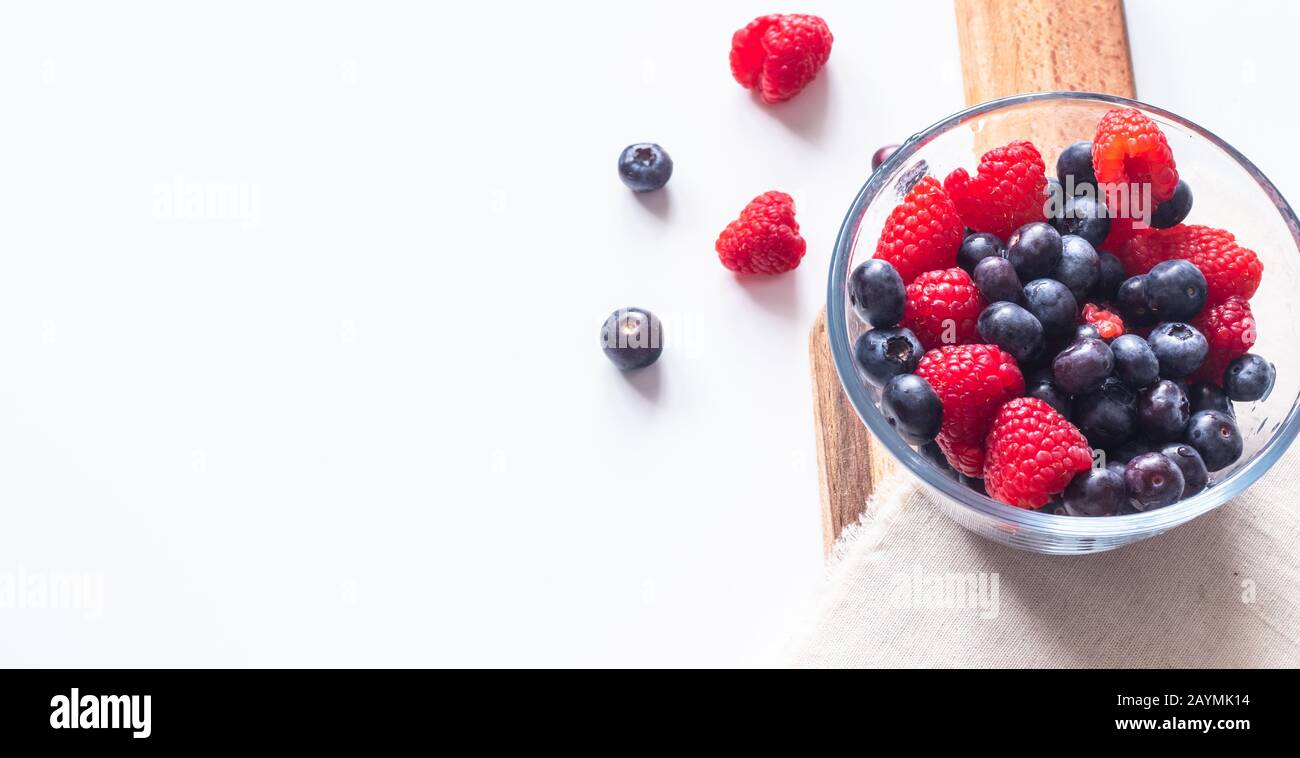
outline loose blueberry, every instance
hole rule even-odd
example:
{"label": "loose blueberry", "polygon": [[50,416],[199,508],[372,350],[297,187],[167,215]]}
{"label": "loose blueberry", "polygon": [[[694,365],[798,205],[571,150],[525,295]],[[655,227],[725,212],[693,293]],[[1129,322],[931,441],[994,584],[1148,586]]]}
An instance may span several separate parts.
{"label": "loose blueberry", "polygon": [[662,326],[657,317],[644,309],[629,307],[614,311],[602,325],[601,336],[602,348],[606,356],[621,370],[639,369],[653,364],[662,354]]}
{"label": "loose blueberry", "polygon": [[1189,402],[1181,383],[1165,379],[1158,382],[1141,393],[1138,404],[1140,432],[1150,438],[1158,440],[1172,440],[1181,438],[1185,430],[1191,414]]}
{"label": "loose blueberry", "polygon": [[1047,403],[1064,416],[1069,417],[1069,396],[1054,385],[1052,371],[1048,368],[1036,371],[1026,376],[1026,396],[1040,399]]}
{"label": "loose blueberry", "polygon": [[1071,405],[1071,420],[1085,435],[1093,447],[1109,448],[1129,440],[1135,436],[1137,424],[1137,399],[1135,393],[1114,377],[1110,377],[1104,381],[1101,387],[1091,392],[1073,398]]}
{"label": "loose blueberry", "polygon": [[893,266],[885,260],[872,258],[859,265],[851,272],[847,288],[850,301],[859,318],[875,327],[894,327],[902,317],[906,302],[906,291],[902,278]]}
{"label": "loose blueberry", "polygon": [[1198,493],[1207,487],[1208,480],[1208,472],[1205,464],[1199,453],[1189,445],[1181,443],[1173,443],[1162,448],[1160,452],[1174,462],[1183,473],[1184,481],[1184,487],[1182,497],[1186,498]]}
{"label": "loose blueberry", "polygon": [[1078,194],[1081,188],[1086,185],[1095,188],[1097,182],[1092,161],[1092,142],[1076,142],[1064,149],[1058,157],[1057,166],[1057,176],[1061,184],[1073,194]]}
{"label": "loose blueberry", "polygon": [[1076,235],[1094,246],[1101,244],[1109,235],[1111,224],[1105,205],[1089,194],[1067,198],[1061,213],[1053,218],[1053,225],[1063,235]]}
{"label": "loose blueberry", "polygon": [[1022,285],[1010,261],[1000,257],[988,257],[981,260],[975,265],[972,277],[977,288],[986,301],[991,303],[1001,301],[1023,303]]}
{"label": "loose blueberry", "polygon": [[[1105,465],[1106,470],[1111,471],[1120,477],[1121,481],[1122,482],[1125,469],[1127,465],[1127,460],[1122,462],[1114,461],[1110,461]],[[1127,502],[1123,505],[1127,506]]]}
{"label": "loose blueberry", "polygon": [[1223,387],[1228,398],[1237,401],[1255,401],[1264,399],[1268,396],[1275,382],[1276,372],[1274,365],[1257,354],[1248,353],[1233,360],[1225,370],[1223,378]]}
{"label": "loose blueberry", "polygon": [[1152,452],[1138,456],[1127,464],[1124,477],[1127,494],[1134,507],[1142,511],[1150,511],[1177,502],[1182,496],[1185,484],[1181,469],[1170,459],[1161,453]]}
{"label": "loose blueberry", "polygon": [[1235,418],[1235,411],[1230,400],[1221,388],[1211,383],[1206,382],[1189,385],[1187,390],[1191,411],[1194,414],[1204,410],[1217,410]]}
{"label": "loose blueberry", "polygon": [[1094,286],[1100,274],[1099,257],[1093,245],[1081,237],[1065,233],[1062,237],[1062,256],[1050,277],[1067,286],[1077,301],[1083,299]]}
{"label": "loose blueberry", "polygon": [[1106,451],[1108,461],[1125,465],[1134,458],[1143,454],[1155,451],[1158,446],[1143,438],[1132,438],[1112,447]]}
{"label": "loose blueberry", "polygon": [[1208,290],[1205,277],[1196,266],[1185,260],[1169,260],[1157,264],[1144,276],[1143,291],[1147,306],[1156,318],[1169,321],[1186,321],[1197,315],[1205,304]]}
{"label": "loose blueberry", "polygon": [[871,161],[872,170],[874,171],[879,168],[881,164],[891,156],[900,146],[896,145],[886,145],[876,150],[873,154]]}
{"label": "loose blueberry", "polygon": [[1148,342],[1139,336],[1132,334],[1124,334],[1114,339],[1110,344],[1115,360],[1115,372],[1128,386],[1136,390],[1145,388],[1156,382],[1159,377],[1159,363]]}
{"label": "loose blueberry", "polygon": [[1142,327],[1154,325],[1158,319],[1151,311],[1146,302],[1144,282],[1144,276],[1139,275],[1129,278],[1122,282],[1118,289],[1116,298],[1120,313],[1126,325]]}
{"label": "loose blueberry", "polygon": [[1092,468],[1075,476],[1063,493],[1063,501],[1067,515],[1092,517],[1117,515],[1126,499],[1126,489],[1123,477],[1118,473],[1108,468]]}
{"label": "loose blueberry", "polygon": [[1099,388],[1114,368],[1114,358],[1110,347],[1101,339],[1081,339],[1073,342],[1058,354],[1053,361],[1052,366],[1055,385],[1063,391],[1072,395],[1090,392]]}
{"label": "loose blueberry", "polygon": [[1205,410],[1193,414],[1188,424],[1184,440],[1200,454],[1208,471],[1217,471],[1236,461],[1243,452],[1244,444],[1241,434],[1234,420],[1221,411]]}
{"label": "loose blueberry", "polygon": [[974,269],[981,260],[990,257],[1006,257],[1005,247],[1001,240],[995,235],[987,233],[976,233],[968,236],[964,239],[958,251],[957,258],[957,264],[968,273],[973,274]]}
{"label": "loose blueberry", "polygon": [[855,357],[867,380],[877,386],[882,386],[895,376],[914,371],[924,351],[919,341],[910,330],[903,328],[872,329],[861,335],[855,344]]}
{"label": "loose blueberry", "polygon": [[1189,214],[1192,206],[1193,198],[1189,185],[1184,180],[1179,180],[1171,198],[1162,203],[1158,204],[1151,217],[1150,226],[1161,229],[1171,228],[1184,221]]}
{"label": "loose blueberry", "polygon": [[1100,331],[1094,325],[1085,323],[1077,325],[1075,329],[1074,336],[1074,340],[1083,339],[1102,339]]}
{"label": "loose blueberry", "polygon": [[881,409],[886,420],[909,444],[918,445],[933,440],[939,431],[942,419],[942,402],[927,381],[913,374],[901,374],[890,379],[882,392]]}
{"label": "loose blueberry", "polygon": [[1062,242],[1060,233],[1052,226],[1043,222],[1034,222],[1021,227],[1013,233],[1007,242],[1007,257],[1013,265],[1022,282],[1049,276],[1061,259],[1062,253]]}
{"label": "loose blueberry", "polygon": [[1027,310],[1035,316],[1042,325],[1045,337],[1049,340],[1053,338],[1067,336],[1073,333],[1078,313],[1077,301],[1065,285],[1053,279],[1044,278],[1031,281],[1025,285],[1023,292]]}
{"label": "loose blueberry", "polygon": [[1120,286],[1127,277],[1124,267],[1117,257],[1109,252],[1099,250],[1099,276],[1092,293],[1093,300],[1111,301],[1115,299]]}
{"label": "loose blueberry", "polygon": [[977,328],[981,337],[986,343],[995,344],[1012,355],[1019,362],[1030,359],[1044,348],[1043,329],[1037,318],[1020,306],[1010,302],[1000,301],[987,306],[980,314],[977,321]]}
{"label": "loose blueberry", "polygon": [[1204,361],[1208,353],[1208,344],[1205,338],[1194,326],[1180,322],[1166,322],[1157,326],[1148,337],[1148,342],[1159,363],[1161,377],[1179,379],[1188,376],[1197,370]]}
{"label": "loose blueberry", "polygon": [[629,146],[622,151],[618,163],[619,176],[626,186],[636,192],[647,192],[661,189],[669,180],[673,171],[673,161],[658,143],[637,143]]}

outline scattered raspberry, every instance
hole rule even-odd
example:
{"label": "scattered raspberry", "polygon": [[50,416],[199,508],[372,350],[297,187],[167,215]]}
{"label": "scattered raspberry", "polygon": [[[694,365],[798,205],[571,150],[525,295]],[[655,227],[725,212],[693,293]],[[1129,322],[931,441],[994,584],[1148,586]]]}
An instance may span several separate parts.
{"label": "scattered raspberry", "polygon": [[1124,244],[1140,232],[1134,229],[1133,220],[1126,217],[1111,218],[1110,227],[1106,238],[1096,247],[1100,250],[1108,251],[1118,255]]}
{"label": "scattered raspberry", "polygon": [[1247,300],[1239,296],[1231,296],[1220,304],[1206,307],[1192,323],[1206,338],[1209,345],[1209,352],[1203,364],[1191,378],[1192,381],[1211,382],[1222,386],[1224,371],[1232,360],[1248,352],[1255,342],[1257,334],[1256,322]]}
{"label": "scattered raspberry", "polygon": [[772,14],[758,18],[733,34],[730,62],[733,77],[746,89],[757,89],[765,103],[782,102],[793,97],[814,79],[829,58],[833,37],[825,21],[818,16],[798,14]]}
{"label": "scattered raspberry", "polygon": [[948,345],[929,351],[922,358],[915,373],[929,383],[939,397],[943,406],[942,425],[936,441],[953,467],[967,476],[982,476],[984,468],[984,444],[991,420],[1001,404],[1024,393],[1025,387],[1023,376],[1014,358],[994,345],[975,344],[971,345]]}
{"label": "scattered raspberry", "polygon": [[1179,178],[1173,154],[1164,135],[1155,123],[1139,111],[1129,108],[1116,108],[1106,113],[1100,120],[1093,142],[1092,160],[1099,185],[1126,184],[1150,184],[1152,201],[1159,203],[1169,199],[1174,194]]}
{"label": "scattered raspberry", "polygon": [[905,283],[909,283],[923,272],[956,266],[956,255],[964,236],[964,226],[950,198],[935,179],[927,176],[918,181],[902,202],[891,213],[884,225],[874,257],[889,261],[900,274]]}
{"label": "scattered raspberry", "polygon": [[1043,400],[1031,396],[1011,400],[1002,405],[994,417],[985,444],[987,452],[983,471],[986,489],[990,497],[1018,508],[1031,509],[1041,508],[1054,495],[1063,491],[1077,473],[1090,469],[1092,462],[1091,448],[1083,434],[1062,415]]}
{"label": "scattered raspberry", "polygon": [[1235,295],[1248,299],[1253,296],[1262,278],[1263,264],[1254,252],[1238,245],[1230,232],[1210,227],[1193,225],[1180,225],[1164,230],[1152,229],[1141,233],[1116,253],[1130,276],[1145,273],[1155,264],[1167,259],[1185,259],[1197,267],[1206,278],[1208,287],[1207,304],[1220,303]]}
{"label": "scattered raspberry", "polygon": [[1041,156],[1031,142],[1020,140],[987,152],[981,157],[976,177],[972,178],[964,168],[959,168],[950,173],[944,182],[944,187],[951,197],[964,223],[976,231],[992,233],[1004,239],[1025,223],[1044,220],[1045,165]]}
{"label": "scattered raspberry", "polygon": [[771,191],[758,196],[745,207],[738,218],[727,226],[716,241],[715,248],[723,265],[730,270],[743,273],[778,274],[797,268],[806,250],[805,240],[799,235],[799,226],[795,218],[794,200],[783,192]]}
{"label": "scattered raspberry", "polygon": [[1135,276],[1147,273],[1156,265],[1168,258],[1167,246],[1163,242],[1158,230],[1146,229],[1131,233],[1131,237],[1111,250],[1123,265],[1128,276]]}
{"label": "scattered raspberry", "polygon": [[977,319],[987,303],[964,269],[954,268],[932,271],[921,274],[906,288],[907,298],[901,325],[911,330],[927,350],[946,344],[965,344],[978,341]]}
{"label": "scattered raspberry", "polygon": [[1125,333],[1125,328],[1122,318],[1116,313],[1092,303],[1086,303],[1082,311],[1083,322],[1091,325],[1097,329],[1103,339],[1110,340]]}

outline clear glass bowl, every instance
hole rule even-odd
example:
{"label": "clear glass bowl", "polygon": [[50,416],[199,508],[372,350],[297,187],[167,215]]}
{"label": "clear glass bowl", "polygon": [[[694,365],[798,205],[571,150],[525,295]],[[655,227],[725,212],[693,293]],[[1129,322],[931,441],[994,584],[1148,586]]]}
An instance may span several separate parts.
{"label": "clear glass bowl", "polygon": [[[935,494],[947,514],[965,527],[1002,544],[1039,553],[1068,554],[1099,552],[1151,537],[1211,511],[1246,489],[1282,456],[1298,434],[1297,397],[1300,393],[1300,352],[1295,345],[1300,329],[1300,254],[1300,221],[1272,183],[1245,157],[1209,131],[1168,111],[1119,97],[1091,93],[1053,92],[1020,95],[990,102],[962,111],[910,138],[869,179],[855,198],[838,236],[830,274],[827,311],[830,342],[837,371],[857,414],[888,451]],[[1112,107],[1136,107],[1159,124],[1169,140],[1181,175],[1193,189],[1194,205],[1187,222],[1232,230],[1240,244],[1257,252],[1265,266],[1263,281],[1252,303],[1259,331],[1254,351],[1276,363],[1277,384],[1266,401],[1236,404],[1245,450],[1237,463],[1211,475],[1211,486],[1195,496],[1156,511],[1110,517],[1071,517],[1014,508],[981,495],[950,478],[904,442],[886,422],[879,409],[879,391],[861,380],[852,355],[852,344],[866,328],[848,304],[845,281],[853,267],[872,256],[885,219],[900,200],[899,188],[922,171],[941,179],[960,165],[973,171],[983,151],[1019,138],[1032,139],[1041,151],[1051,176],[1059,150],[1072,142],[1090,139],[1101,116]]]}

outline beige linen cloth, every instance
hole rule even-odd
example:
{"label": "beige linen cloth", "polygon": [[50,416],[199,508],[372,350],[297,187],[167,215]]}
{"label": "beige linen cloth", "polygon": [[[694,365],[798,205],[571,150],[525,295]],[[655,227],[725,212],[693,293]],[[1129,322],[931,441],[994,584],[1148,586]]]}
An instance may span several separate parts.
{"label": "beige linen cloth", "polygon": [[827,591],[813,622],[794,643],[787,664],[805,667],[1300,667],[1300,444],[1244,494],[1207,515],[1153,538],[1114,551],[1086,556],[1045,556],[1018,551],[977,537],[943,515],[931,495],[903,473],[886,482],[874,496],[860,524],[846,531],[830,563]]}

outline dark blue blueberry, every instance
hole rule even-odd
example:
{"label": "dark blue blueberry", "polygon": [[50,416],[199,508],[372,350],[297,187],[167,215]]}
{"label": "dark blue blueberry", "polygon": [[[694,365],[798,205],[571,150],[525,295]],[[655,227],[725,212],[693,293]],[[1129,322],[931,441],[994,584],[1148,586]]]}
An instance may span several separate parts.
{"label": "dark blue blueberry", "polygon": [[982,260],[989,257],[1006,257],[1005,247],[1001,240],[995,235],[987,233],[976,233],[968,236],[963,240],[957,255],[957,264],[968,273],[972,274],[977,264]]}
{"label": "dark blue blueberry", "polygon": [[1126,489],[1123,477],[1118,473],[1108,468],[1092,468],[1075,476],[1063,493],[1063,501],[1067,515],[1092,517],[1117,515],[1126,499]]}
{"label": "dark blue blueberry", "polygon": [[1118,462],[1120,461],[1110,461],[1105,466],[1106,470],[1114,472],[1120,477],[1122,482],[1124,472],[1128,461]]}
{"label": "dark blue blueberry", "polygon": [[1185,484],[1181,469],[1170,459],[1161,453],[1151,452],[1135,457],[1126,466],[1124,478],[1128,498],[1134,507],[1142,511],[1150,511],[1177,502],[1182,496]]}
{"label": "dark blue blueberry", "polygon": [[881,411],[887,421],[909,444],[918,445],[933,440],[939,431],[942,419],[942,403],[927,381],[913,374],[901,374],[890,379],[882,392]]}
{"label": "dark blue blueberry", "polygon": [[1189,445],[1181,443],[1173,443],[1162,448],[1160,452],[1174,462],[1182,472],[1184,479],[1184,487],[1182,497],[1186,498],[1198,493],[1207,487],[1208,480],[1208,472],[1205,464],[1199,453]]}
{"label": "dark blue blueberry", "polygon": [[1049,340],[1070,335],[1074,332],[1078,313],[1077,301],[1065,285],[1053,279],[1044,278],[1031,281],[1026,284],[1023,290],[1026,307],[1042,324],[1045,338]]}
{"label": "dark blue blueberry", "polygon": [[659,358],[663,347],[661,322],[650,312],[639,308],[629,307],[613,312],[603,324],[601,332],[601,344],[605,354],[621,371],[641,368],[651,365]]}
{"label": "dark blue blueberry", "polygon": [[1158,204],[1151,218],[1150,225],[1155,228],[1165,229],[1173,227],[1185,220],[1191,210],[1193,198],[1189,185],[1183,180],[1178,181],[1174,194],[1170,199]]}
{"label": "dark blue blueberry", "polygon": [[1026,379],[1026,396],[1040,399],[1047,403],[1064,416],[1069,417],[1069,395],[1063,392],[1054,384],[1051,369],[1041,369],[1030,374]]}
{"label": "dark blue blueberry", "polygon": [[1067,200],[1061,184],[1055,177],[1048,176],[1044,191],[1044,209],[1049,220],[1055,227],[1056,219],[1064,215],[1064,210]]}
{"label": "dark blue blueberry", "polygon": [[1111,225],[1105,205],[1089,194],[1069,198],[1058,216],[1053,218],[1053,225],[1063,235],[1076,235],[1094,246],[1101,244],[1109,234]]}
{"label": "dark blue blueberry", "polygon": [[1207,410],[1192,414],[1183,440],[1200,454],[1208,471],[1217,471],[1236,461],[1243,453],[1244,443],[1235,421],[1221,411]]}
{"label": "dark blue blueberry", "polygon": [[1064,234],[1062,238],[1062,256],[1050,277],[1068,286],[1077,301],[1084,299],[1095,284],[1100,274],[1099,257],[1093,245],[1083,238],[1070,234]]}
{"label": "dark blue blueberry", "polygon": [[1208,344],[1205,338],[1194,326],[1180,322],[1166,322],[1157,326],[1148,337],[1148,342],[1159,363],[1161,377],[1179,379],[1187,376],[1196,371],[1204,361],[1208,353]]}
{"label": "dark blue blueberry", "polygon": [[1110,377],[1104,381],[1101,387],[1091,392],[1077,396],[1071,401],[1071,420],[1086,435],[1092,447],[1111,448],[1135,437],[1137,422],[1137,399],[1135,393],[1115,377]]}
{"label": "dark blue blueberry", "polygon": [[1116,302],[1126,326],[1135,326],[1142,327],[1154,325],[1158,319],[1148,307],[1145,296],[1144,277],[1140,275],[1126,279],[1122,282],[1117,291]]}
{"label": "dark blue blueberry", "polygon": [[1159,377],[1159,363],[1148,342],[1139,336],[1132,334],[1124,334],[1114,339],[1110,344],[1115,360],[1115,373],[1132,389],[1142,389],[1156,382]]}
{"label": "dark blue blueberry", "polygon": [[1206,382],[1189,385],[1187,390],[1191,411],[1194,414],[1203,410],[1217,410],[1235,418],[1235,411],[1230,400],[1221,388],[1211,383]]}
{"label": "dark blue blueberry", "polygon": [[980,314],[977,321],[977,328],[981,337],[985,342],[996,345],[1012,355],[1019,362],[1030,359],[1044,348],[1043,329],[1037,318],[1020,306],[1010,302],[1000,301],[987,306]]}
{"label": "dark blue blueberry", "polygon": [[1077,325],[1074,334],[1074,339],[1102,339],[1100,332],[1094,325],[1085,323]]}
{"label": "dark blue blueberry", "polygon": [[952,478],[956,478],[958,474],[953,468],[936,442],[926,442],[918,447],[918,452],[932,463],[937,468]]}
{"label": "dark blue blueberry", "polygon": [[1092,142],[1076,142],[1064,149],[1059,155],[1056,167],[1058,179],[1063,186],[1077,195],[1081,188],[1086,185],[1095,188],[1097,182],[1092,161]]}
{"label": "dark blue blueberry", "polygon": [[976,263],[972,277],[975,285],[987,302],[1005,301],[1019,303],[1023,303],[1022,284],[1017,275],[1014,268],[1008,260],[998,257],[988,257]]}
{"label": "dark blue blueberry", "polygon": [[621,179],[626,186],[636,192],[646,192],[661,189],[669,180],[673,171],[673,162],[669,155],[658,144],[650,143],[639,143],[627,146],[622,152],[618,161],[618,172]]}
{"label": "dark blue blueberry", "polygon": [[891,156],[900,146],[895,144],[884,146],[878,149],[872,154],[871,165],[873,171],[879,168],[881,164]]}
{"label": "dark blue blueberry", "polygon": [[906,291],[902,278],[893,266],[885,260],[872,258],[854,268],[850,275],[847,289],[850,302],[860,319],[874,327],[891,327],[896,325],[902,317],[906,302]]}
{"label": "dark blue blueberry", "polygon": [[1224,389],[1228,398],[1237,401],[1255,401],[1265,399],[1270,393],[1275,381],[1276,373],[1274,365],[1257,354],[1248,353],[1233,360],[1226,369],[1223,377]]}
{"label": "dark blue blueberry", "polygon": [[1071,395],[1083,394],[1098,389],[1114,369],[1114,358],[1110,347],[1101,339],[1082,339],[1075,341],[1057,354],[1052,363],[1054,382],[1059,389]]}
{"label": "dark blue blueberry", "polygon": [[1106,451],[1107,461],[1125,465],[1134,458],[1143,454],[1155,451],[1157,446],[1144,438],[1136,437],[1111,447]]}
{"label": "dark blue blueberry", "polygon": [[1168,321],[1184,321],[1195,317],[1205,304],[1208,290],[1205,277],[1196,266],[1185,260],[1169,260],[1157,264],[1144,276],[1143,291],[1147,306],[1156,318]]}
{"label": "dark blue blueberry", "polygon": [[1049,276],[1061,259],[1062,251],[1062,242],[1060,233],[1052,226],[1043,222],[1034,222],[1021,227],[1013,233],[1007,242],[1007,257],[1013,265],[1021,281],[1027,281]]}
{"label": "dark blue blueberry", "polygon": [[1161,440],[1174,440],[1182,437],[1191,414],[1189,401],[1180,383],[1165,379],[1158,382],[1140,394],[1138,405],[1139,431],[1150,439]]}
{"label": "dark blue blueberry", "polygon": [[1111,252],[1099,251],[1099,277],[1091,295],[1095,299],[1105,301],[1115,300],[1120,286],[1127,277],[1123,264]]}
{"label": "dark blue blueberry", "polygon": [[855,345],[855,357],[867,380],[877,386],[882,386],[896,375],[913,372],[924,352],[920,343],[910,330],[903,328],[887,328],[868,331],[860,336]]}

